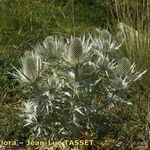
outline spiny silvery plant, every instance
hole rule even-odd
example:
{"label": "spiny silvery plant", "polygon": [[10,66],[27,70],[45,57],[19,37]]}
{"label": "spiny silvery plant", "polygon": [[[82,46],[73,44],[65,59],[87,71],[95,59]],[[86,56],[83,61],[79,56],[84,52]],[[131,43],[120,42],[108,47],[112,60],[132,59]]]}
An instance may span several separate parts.
{"label": "spiny silvery plant", "polygon": [[77,37],[66,38],[60,37],[61,38],[49,36],[44,40],[42,44],[35,46],[33,52],[26,52],[24,57],[21,60],[22,66],[19,70],[15,68],[16,72],[12,74],[21,84],[28,95],[28,99],[23,104],[21,116],[25,118],[25,126],[30,126],[31,132],[33,137],[41,137],[56,140],[66,138],[82,138],[86,132],[93,138],[97,135],[101,123],[99,120],[105,109],[115,106],[115,103],[121,102],[132,105],[123,94],[131,84],[138,80],[147,71],[141,71],[139,72],[135,71],[135,64],[130,62],[127,58],[121,58],[119,61],[112,57],[111,53],[118,50],[122,44],[120,44],[113,40],[110,32],[106,30],[101,30],[98,36],[92,36],[90,35],[77,38]]}

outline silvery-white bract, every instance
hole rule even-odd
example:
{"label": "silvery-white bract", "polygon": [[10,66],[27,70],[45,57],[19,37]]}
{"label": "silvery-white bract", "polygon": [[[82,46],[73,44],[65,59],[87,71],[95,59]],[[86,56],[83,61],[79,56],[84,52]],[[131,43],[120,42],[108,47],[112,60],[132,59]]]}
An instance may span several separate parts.
{"label": "silvery-white bract", "polygon": [[110,52],[112,53],[121,47],[122,43],[118,43],[112,39],[112,36],[110,32],[106,30],[100,31],[98,36],[91,37],[92,35],[87,36],[66,38],[48,36],[43,43],[35,46],[33,52],[26,52],[24,57],[21,60],[21,69],[15,69],[14,77],[24,86],[25,93],[26,95],[28,91],[29,97],[28,101],[23,104],[22,115],[25,119],[26,123],[25,126],[30,125],[33,136],[46,136],[50,139],[57,139],[74,137],[78,138],[82,136],[82,133],[87,132],[93,136],[96,136],[100,129],[100,124],[99,119],[103,113],[103,110],[114,107],[116,102],[121,102],[127,105],[133,105],[130,101],[126,101],[125,96],[126,89],[142,76],[146,72],[145,70],[140,72],[136,71],[134,62],[133,64],[126,58],[122,58],[118,60],[116,58],[110,57]]}

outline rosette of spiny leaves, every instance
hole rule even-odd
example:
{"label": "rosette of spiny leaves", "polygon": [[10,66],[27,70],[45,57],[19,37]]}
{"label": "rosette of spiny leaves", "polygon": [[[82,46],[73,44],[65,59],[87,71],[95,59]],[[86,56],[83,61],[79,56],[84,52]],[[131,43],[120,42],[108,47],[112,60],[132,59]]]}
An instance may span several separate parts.
{"label": "rosette of spiny leaves", "polygon": [[122,43],[120,42],[118,42],[112,39],[112,37],[111,33],[107,30],[103,30],[99,31],[99,33],[97,37],[96,35],[93,39],[92,37],[93,45],[95,48],[96,49],[99,51],[102,51],[104,53],[109,53],[117,50],[121,47]]}
{"label": "rosette of spiny leaves", "polygon": [[[93,137],[98,131],[100,122],[97,118],[101,117],[103,113],[103,109],[108,107],[110,103],[116,100],[123,102],[122,97],[118,94],[122,89],[126,89],[133,82],[140,78],[145,72],[135,72],[135,64],[132,65],[127,58],[123,58],[117,61],[109,56],[110,51],[116,50],[121,46],[114,43],[110,37],[110,33],[108,31],[104,37],[104,30],[98,38],[90,36],[86,37],[84,36],[79,38],[73,37],[69,38],[64,42],[63,38],[49,37],[44,41],[43,45],[38,45],[35,49],[34,55],[25,55],[21,70],[26,70],[24,71],[20,71],[16,69],[15,77],[19,78],[21,82],[33,83],[34,82],[36,86],[29,85],[31,86],[33,93],[30,92],[29,99],[24,105],[22,111],[25,118],[26,124],[31,126],[31,132],[36,136],[46,137],[57,140],[63,138],[68,138],[72,137],[78,138],[82,136],[85,132],[89,132]],[[24,65],[28,63],[28,72]],[[105,47],[107,42],[107,50],[102,49]],[[43,67],[46,63],[49,67]],[[33,61],[30,61],[30,56]]]}
{"label": "rosette of spiny leaves", "polygon": [[118,62],[116,66],[114,71],[115,77],[114,81],[113,79],[113,84],[119,89],[126,89],[128,87],[133,83],[142,77],[142,75],[146,73],[147,71],[145,70],[140,72],[136,71],[135,70],[135,66],[134,62],[132,65],[131,62],[128,60],[130,59],[124,58],[120,58],[122,59],[118,60]]}

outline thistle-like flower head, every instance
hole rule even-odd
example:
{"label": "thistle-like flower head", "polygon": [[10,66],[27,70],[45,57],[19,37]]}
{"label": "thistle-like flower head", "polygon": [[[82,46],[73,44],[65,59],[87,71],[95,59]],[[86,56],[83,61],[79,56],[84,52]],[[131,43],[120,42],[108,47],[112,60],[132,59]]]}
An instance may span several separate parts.
{"label": "thistle-like flower head", "polygon": [[81,58],[83,54],[83,49],[82,44],[80,40],[81,39],[75,38],[72,42],[70,46],[70,48],[68,52],[68,59],[70,63],[70,64],[74,65],[80,63]]}
{"label": "thistle-like flower head", "polygon": [[118,62],[118,65],[116,66],[116,70],[115,70],[117,74],[122,74],[126,75],[129,74],[131,66],[131,62],[128,60],[130,59],[128,59],[124,57],[125,58],[121,58]]}
{"label": "thistle-like flower head", "polygon": [[67,39],[66,47],[65,48],[65,52],[63,53],[63,57],[65,61],[66,61],[70,64],[74,66],[75,65],[77,65],[85,61],[89,58],[90,52],[92,48],[92,44],[93,45],[91,41],[91,37],[90,36],[86,39],[84,34],[83,38],[75,38],[71,37],[70,39]]}
{"label": "thistle-like flower head", "polygon": [[29,52],[25,53],[25,56],[21,58],[22,66],[22,68],[20,70],[16,69],[16,73],[12,74],[21,82],[28,83],[32,83],[38,81],[38,80],[41,76],[42,66],[42,61],[40,56],[35,52]]}

